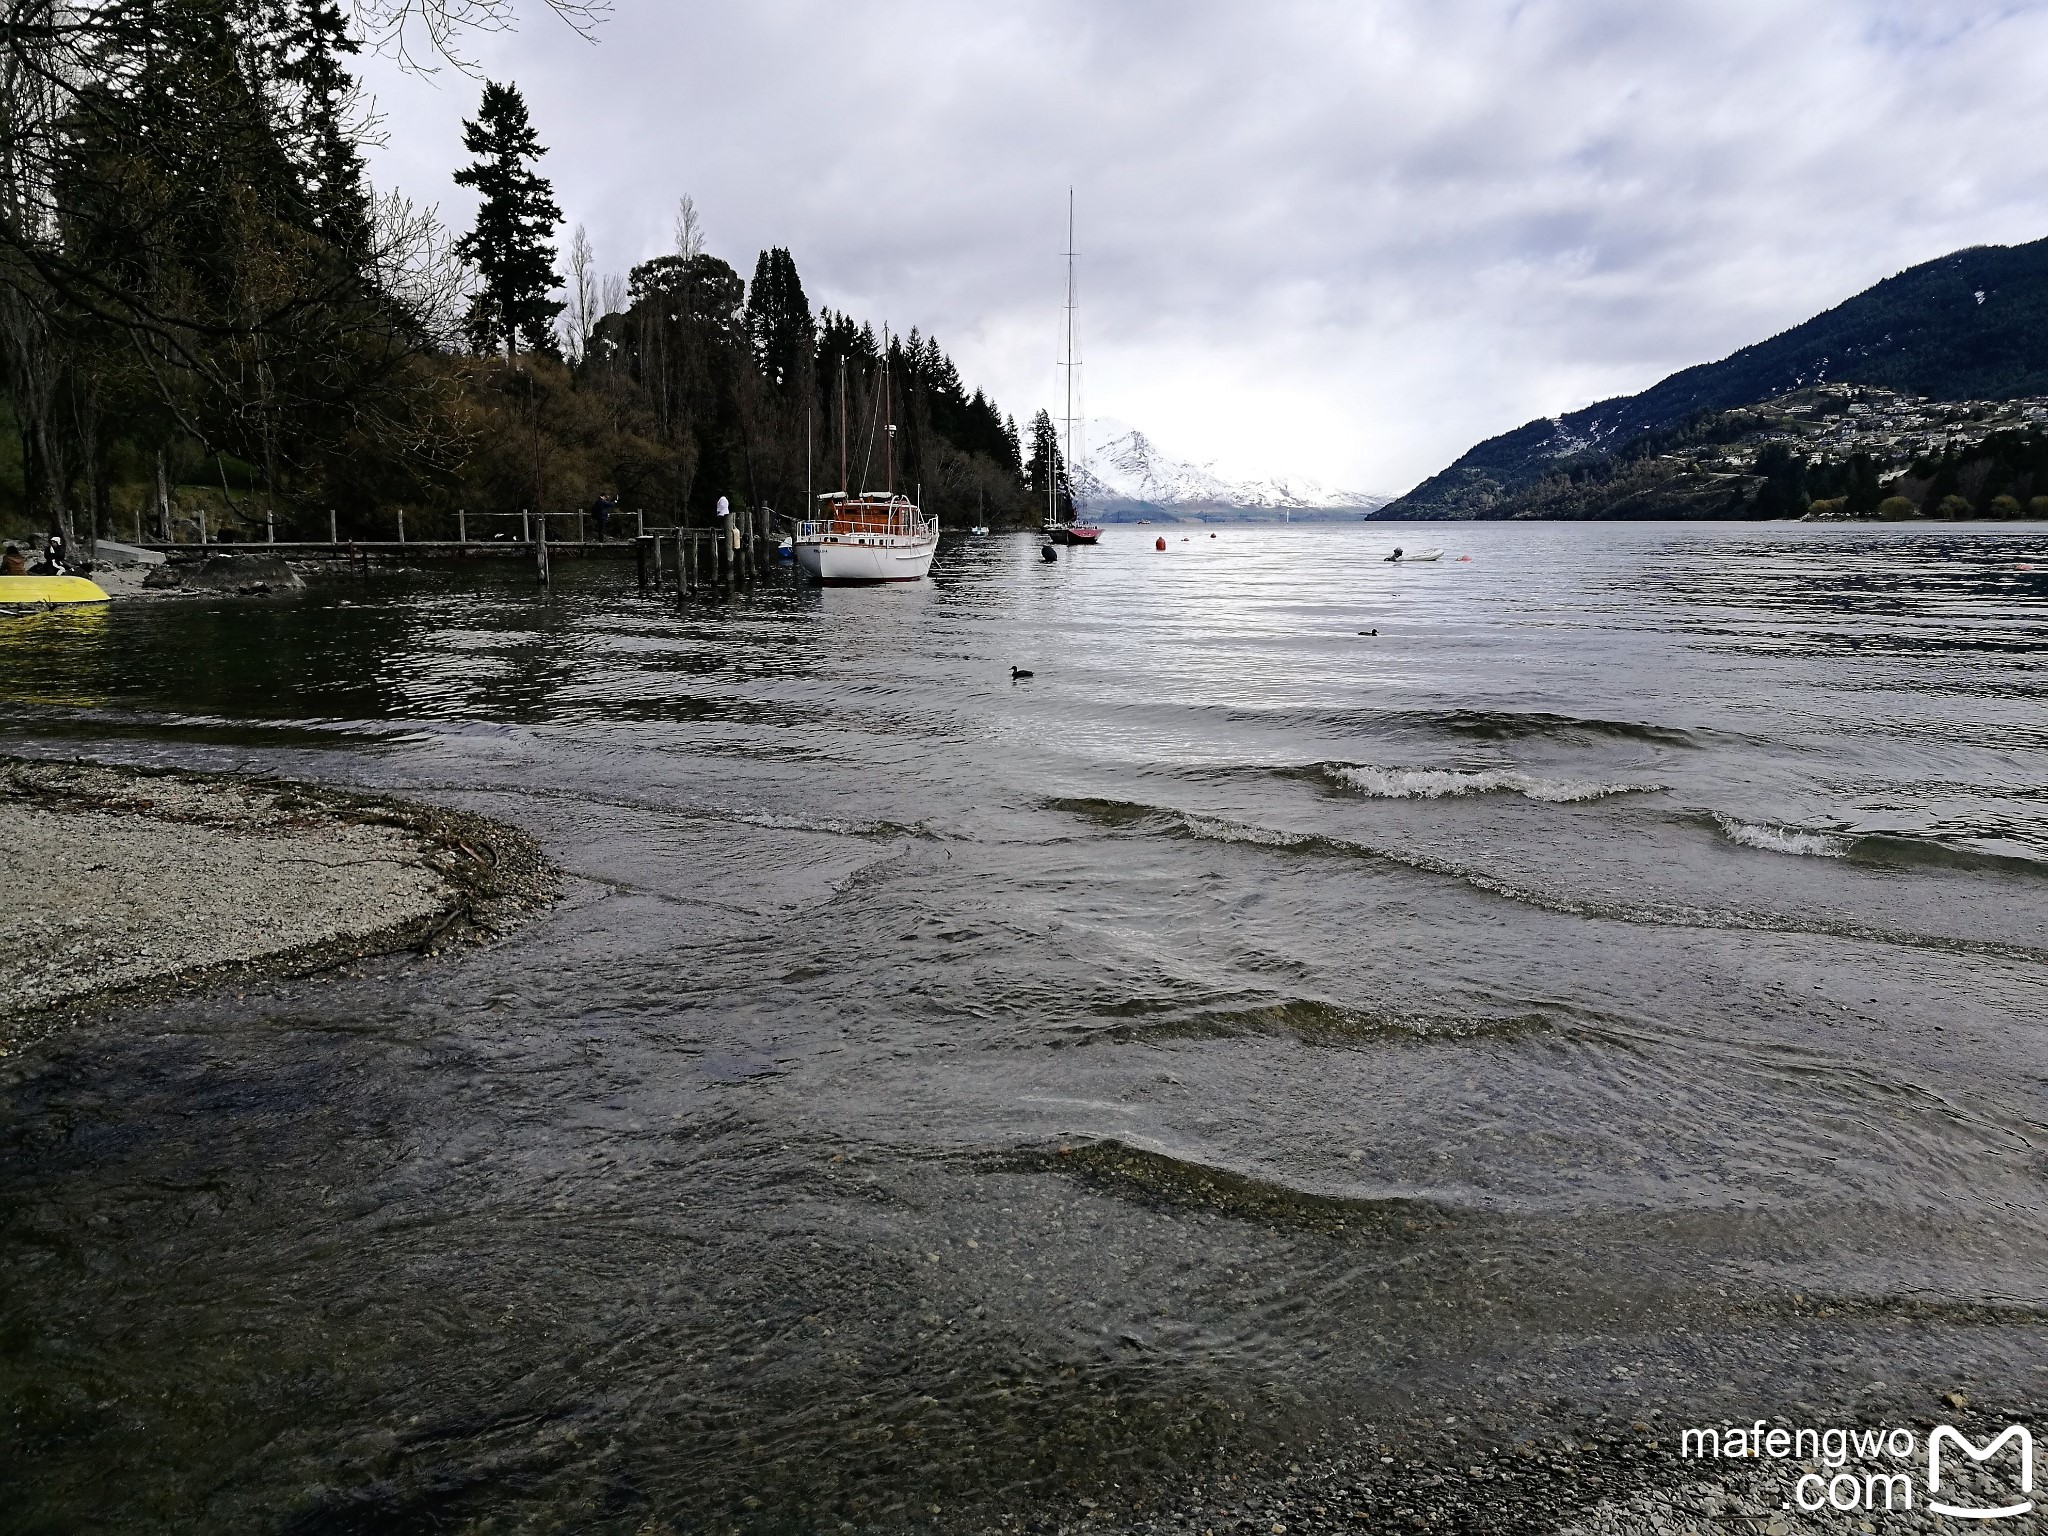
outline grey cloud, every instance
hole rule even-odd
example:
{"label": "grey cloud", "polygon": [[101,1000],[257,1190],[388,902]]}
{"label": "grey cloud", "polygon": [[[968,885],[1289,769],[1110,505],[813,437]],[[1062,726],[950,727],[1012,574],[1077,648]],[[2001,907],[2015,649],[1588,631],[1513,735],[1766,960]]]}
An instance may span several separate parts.
{"label": "grey cloud", "polygon": [[[528,91],[562,202],[616,269],[663,249],[675,195],[688,190],[704,210],[713,249],[746,271],[763,245],[790,245],[814,298],[939,335],[972,379],[1021,416],[1051,397],[1065,187],[1078,189],[1090,410],[1136,422],[1171,452],[1215,459],[1230,474],[1289,472],[1368,489],[1400,490],[1488,433],[1630,388],[1788,326],[1892,271],[1964,244],[2036,238],[2048,185],[2047,84],[2026,62],[2048,56],[2048,5],[1847,0],[1579,0],[1079,4],[669,4],[624,0],[592,48],[535,14],[515,34],[475,40],[483,70]],[[447,178],[475,87],[445,73],[431,86],[374,64],[372,81],[392,131],[375,173],[458,212]]]}

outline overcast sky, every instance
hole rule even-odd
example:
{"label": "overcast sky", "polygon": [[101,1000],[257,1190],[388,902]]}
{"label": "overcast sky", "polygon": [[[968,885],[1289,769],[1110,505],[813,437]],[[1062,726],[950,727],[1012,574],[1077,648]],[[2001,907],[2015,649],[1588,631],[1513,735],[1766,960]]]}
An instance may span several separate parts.
{"label": "overcast sky", "polygon": [[[587,43],[530,0],[515,31],[466,40],[480,77],[516,81],[528,97],[567,224],[584,223],[608,271],[666,251],[678,194],[696,198],[712,250],[748,275],[761,247],[789,246],[813,302],[937,336],[967,376],[1020,418],[1054,399],[1067,187],[1077,196],[1087,411],[1138,424],[1166,450],[1239,476],[1290,472],[1358,490],[1402,491],[1488,434],[1646,384],[1789,326],[1901,268],[1967,244],[2022,242],[2048,234],[2048,0],[1127,0],[901,0],[621,0]],[[373,58],[363,64],[388,134],[372,173],[466,226],[474,202],[448,183],[479,82],[447,67],[428,79]]]}

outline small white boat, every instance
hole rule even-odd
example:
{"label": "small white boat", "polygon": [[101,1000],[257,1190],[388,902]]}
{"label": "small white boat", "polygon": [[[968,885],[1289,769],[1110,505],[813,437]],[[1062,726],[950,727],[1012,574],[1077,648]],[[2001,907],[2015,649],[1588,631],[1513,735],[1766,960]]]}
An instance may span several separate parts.
{"label": "small white boat", "polygon": [[970,529],[970,533],[975,536],[985,536],[989,534],[990,530],[988,526],[984,525],[975,525]]}
{"label": "small white boat", "polygon": [[821,496],[821,517],[798,524],[792,543],[797,563],[822,582],[833,584],[862,584],[915,581],[927,576],[938,547],[938,519],[925,516],[909,498],[889,491],[867,491],[856,497],[837,492]]}
{"label": "small white boat", "polygon": [[1444,551],[1440,548],[1420,550],[1412,553],[1407,553],[1397,547],[1392,554],[1384,558],[1384,563],[1424,563],[1438,561],[1443,557]]}

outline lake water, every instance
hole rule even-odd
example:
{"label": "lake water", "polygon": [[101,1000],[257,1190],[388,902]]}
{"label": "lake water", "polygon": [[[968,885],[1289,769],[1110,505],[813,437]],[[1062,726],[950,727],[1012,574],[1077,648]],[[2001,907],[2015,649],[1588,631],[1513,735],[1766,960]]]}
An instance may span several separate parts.
{"label": "lake water", "polygon": [[[1688,525],[1124,528],[1047,566],[1028,535],[949,543],[926,585],[826,592],[786,579],[726,603],[636,596],[626,564],[561,564],[551,597],[512,562],[320,581],[290,600],[178,601],[0,622],[0,747],[315,777],[465,806],[529,828],[572,876],[564,902],[496,948],[115,1015],[0,1063],[0,1434],[18,1529],[280,1530],[967,1528],[1002,1513],[1104,1502],[1206,1460],[1452,1424],[1485,1441],[1658,1415],[1850,1414],[1962,1387],[1984,1402],[2048,1403],[2048,530]],[[1383,564],[1393,543],[1446,549],[1432,565]]]}

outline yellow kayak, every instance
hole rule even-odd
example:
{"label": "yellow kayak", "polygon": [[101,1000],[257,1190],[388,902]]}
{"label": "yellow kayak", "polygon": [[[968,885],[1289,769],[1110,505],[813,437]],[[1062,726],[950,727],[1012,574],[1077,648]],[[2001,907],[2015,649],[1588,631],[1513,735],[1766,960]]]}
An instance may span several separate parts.
{"label": "yellow kayak", "polygon": [[94,582],[78,576],[0,576],[0,605],[39,605],[97,603],[110,601],[109,595]]}

